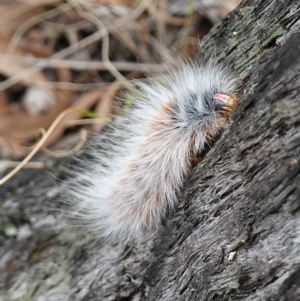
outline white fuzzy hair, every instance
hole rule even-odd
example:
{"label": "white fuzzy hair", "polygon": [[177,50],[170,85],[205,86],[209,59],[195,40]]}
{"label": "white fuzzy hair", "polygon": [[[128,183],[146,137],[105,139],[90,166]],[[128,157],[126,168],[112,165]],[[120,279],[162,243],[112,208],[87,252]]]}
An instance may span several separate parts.
{"label": "white fuzzy hair", "polygon": [[213,98],[214,93],[221,93],[234,94],[236,89],[236,81],[221,67],[209,65],[205,66],[193,63],[183,67],[176,72],[162,78],[160,82],[152,81],[150,85],[140,84],[141,96],[134,100],[134,104],[127,115],[117,117],[108,127],[104,133],[97,136],[94,140],[90,153],[93,159],[85,160],[82,168],[78,170],[75,182],[71,182],[67,188],[67,199],[72,205],[71,211],[74,216],[79,218],[78,223],[85,224],[102,237],[106,239],[112,238],[116,241],[139,237],[146,230],[152,229],[156,230],[165,217],[168,210],[173,209],[177,201],[176,195],[182,186],[184,180],[191,168],[193,159],[226,123],[227,115],[221,114],[215,109],[216,102]]}

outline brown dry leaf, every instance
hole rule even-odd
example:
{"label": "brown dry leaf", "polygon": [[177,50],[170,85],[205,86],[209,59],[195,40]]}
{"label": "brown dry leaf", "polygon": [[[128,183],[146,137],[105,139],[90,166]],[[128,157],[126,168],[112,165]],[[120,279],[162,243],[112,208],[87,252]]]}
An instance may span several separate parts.
{"label": "brown dry leaf", "polygon": [[0,112],[8,112],[11,108],[9,103],[7,97],[6,93],[4,91],[0,91]]}
{"label": "brown dry leaf", "polygon": [[37,57],[46,58],[51,56],[52,54],[53,56],[53,50],[50,48],[36,43],[22,42],[21,44],[20,42],[20,46],[24,51],[25,52],[30,53],[35,56]]}
{"label": "brown dry leaf", "polygon": [[[106,90],[103,94],[101,99],[96,107],[95,112],[101,116],[105,116],[109,115],[113,113],[113,108],[114,96],[122,86],[121,82],[116,81],[106,89]],[[108,122],[104,121],[93,125],[91,128],[93,132],[100,132],[100,131],[104,126],[104,125]]]}
{"label": "brown dry leaf", "polygon": [[71,74],[71,73],[70,69],[63,68],[59,68],[58,70],[57,68],[57,73],[58,81],[61,82],[70,82],[72,77]]}
{"label": "brown dry leaf", "polygon": [[[57,74],[58,82],[67,82],[65,83],[71,82],[72,77],[71,70],[69,69],[64,68],[60,68],[56,70]],[[75,92],[75,91],[70,90],[66,89],[67,90],[62,89],[56,92],[60,94],[61,95],[65,95],[63,96],[70,99],[74,96]]]}
{"label": "brown dry leaf", "polygon": [[29,3],[24,4],[26,5],[21,5],[17,3],[9,3],[5,4],[0,4],[0,18],[1,34],[9,38],[15,30],[21,26],[25,22],[29,19],[35,16],[44,12],[44,8],[40,5],[42,4],[36,5],[32,5]]}

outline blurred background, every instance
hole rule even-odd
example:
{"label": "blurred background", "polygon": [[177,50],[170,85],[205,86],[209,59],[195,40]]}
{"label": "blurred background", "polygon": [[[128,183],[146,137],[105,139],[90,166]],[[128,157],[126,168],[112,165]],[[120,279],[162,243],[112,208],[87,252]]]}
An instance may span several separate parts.
{"label": "blurred background", "polygon": [[[124,91],[133,91],[137,79],[147,82],[149,77],[155,77],[192,58],[195,54],[195,47],[210,28],[239,4],[240,0],[87,0],[26,0],[22,1],[0,1],[0,174],[7,169],[17,166],[19,160],[37,149],[51,157],[67,157],[80,150],[91,132],[100,132],[104,125],[116,114],[126,114],[132,102],[132,97]],[[24,167],[31,168],[43,168],[45,162],[30,162]],[[41,139],[45,140],[40,147],[36,145]]]}

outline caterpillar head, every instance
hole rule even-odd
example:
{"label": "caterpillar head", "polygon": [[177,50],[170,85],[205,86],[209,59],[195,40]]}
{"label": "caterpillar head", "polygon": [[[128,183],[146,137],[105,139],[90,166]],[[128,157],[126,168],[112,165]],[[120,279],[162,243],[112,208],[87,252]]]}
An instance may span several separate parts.
{"label": "caterpillar head", "polygon": [[238,99],[236,94],[216,93],[213,96],[213,104],[215,111],[220,113],[226,116],[230,115],[235,109],[237,104],[237,101]]}
{"label": "caterpillar head", "polygon": [[225,123],[227,116],[231,114],[236,108],[238,98],[236,94],[237,85],[235,80],[230,76],[228,72],[220,67],[214,66],[198,66],[197,64],[184,67],[182,71],[178,73],[172,85],[173,92],[177,100],[178,110],[178,120],[185,123],[187,127],[196,128],[203,125],[217,122],[221,127]]}

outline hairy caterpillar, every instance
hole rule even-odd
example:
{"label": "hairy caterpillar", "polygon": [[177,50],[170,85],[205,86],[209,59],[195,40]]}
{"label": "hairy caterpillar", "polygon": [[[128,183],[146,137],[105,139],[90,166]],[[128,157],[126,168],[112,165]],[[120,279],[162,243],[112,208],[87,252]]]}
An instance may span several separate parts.
{"label": "hairy caterpillar", "polygon": [[157,229],[161,221],[165,217],[168,210],[173,208],[177,201],[176,194],[181,187],[184,179],[192,167],[193,158],[204,149],[205,144],[211,140],[227,122],[227,117],[235,108],[237,101],[236,92],[236,82],[225,69],[208,64],[202,65],[194,62],[183,67],[175,73],[165,76],[160,83],[153,81],[150,85],[140,84],[142,94],[134,102],[134,106],[127,115],[118,117],[108,126],[108,130],[94,139],[93,160],[88,160],[84,163],[84,167],[78,174],[75,181],[68,188],[68,199],[71,203],[73,214],[104,238],[125,239],[141,235],[144,230]]}

